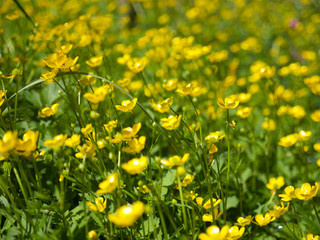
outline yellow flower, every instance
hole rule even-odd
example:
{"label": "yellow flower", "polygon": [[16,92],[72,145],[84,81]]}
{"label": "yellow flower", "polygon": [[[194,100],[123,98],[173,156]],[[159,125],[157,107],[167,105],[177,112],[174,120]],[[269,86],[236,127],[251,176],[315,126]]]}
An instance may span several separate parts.
{"label": "yellow flower", "polygon": [[[9,155],[9,153],[8,152],[13,150],[15,147],[18,140],[17,135],[18,134],[17,131],[11,132],[13,131],[7,131],[3,136],[1,141],[0,139],[0,153],[5,157]],[[3,160],[2,158],[1,160]]]}
{"label": "yellow flower", "polygon": [[144,212],[145,208],[144,204],[140,201],[136,201],[132,205],[130,204],[122,206],[116,210],[116,213],[114,213],[108,214],[108,219],[113,223],[119,227],[128,227],[133,225]]}
{"label": "yellow flower", "polygon": [[237,110],[236,115],[240,117],[241,118],[247,118],[250,114],[252,110],[252,107],[239,107]]}
{"label": "yellow flower", "polygon": [[219,131],[214,131],[216,132],[210,132],[210,134],[209,135],[205,137],[205,141],[209,143],[214,143],[218,142],[221,139],[225,137],[225,134],[224,133]]}
{"label": "yellow flower", "polygon": [[121,105],[117,105],[115,106],[117,110],[119,110],[123,112],[131,112],[135,105],[136,105],[137,99],[138,98],[134,98],[132,101],[128,100],[123,101],[122,100]]}
{"label": "yellow flower", "polygon": [[88,232],[88,236],[89,240],[97,240],[98,239],[98,235],[97,235],[96,231],[92,230]]}
{"label": "yellow flower", "polygon": [[145,136],[141,136],[139,139],[135,138],[129,141],[128,143],[129,147],[124,147],[121,149],[125,152],[132,154],[140,153],[143,148],[144,150],[146,138]]}
{"label": "yellow flower", "polygon": [[275,178],[273,177],[269,179],[269,181],[266,185],[266,187],[272,191],[273,192],[274,192],[279,189],[285,184],[284,179],[285,178],[281,176],[277,178]]}
{"label": "yellow flower", "polygon": [[267,119],[269,120],[265,120],[262,125],[262,127],[264,130],[271,131],[275,130],[276,126],[274,120],[272,119]]}
{"label": "yellow flower", "polygon": [[185,163],[189,157],[189,155],[191,154],[187,153],[181,158],[180,156],[176,155],[172,157],[171,156],[168,160],[162,159],[161,158],[161,163],[168,167],[172,168],[173,166],[177,165],[181,165]]}
{"label": "yellow flower", "polygon": [[233,97],[227,97],[223,100],[222,98],[218,98],[217,102],[220,107],[223,108],[228,109],[232,109],[236,108],[239,104],[239,100],[237,100]]}
{"label": "yellow flower", "polygon": [[239,217],[237,220],[237,224],[243,227],[247,225],[250,225],[251,221],[252,223],[253,217],[250,215],[244,218],[245,217]]}
{"label": "yellow flower", "polygon": [[320,110],[317,110],[311,114],[311,119],[316,122],[320,122]]}
{"label": "yellow flower", "polygon": [[290,201],[294,198],[296,198],[295,191],[294,187],[292,186],[287,186],[285,189],[285,194],[281,194],[277,195],[281,198],[281,201],[286,201],[286,202]]}
{"label": "yellow flower", "polygon": [[303,237],[302,240],[319,240],[319,236],[317,235],[313,236],[313,234],[307,234],[307,238]]}
{"label": "yellow flower", "polygon": [[75,154],[76,158],[82,159],[87,158],[94,157],[96,154],[96,147],[93,143],[89,142],[86,143],[88,144],[83,144],[81,147],[80,145],[76,148],[78,148],[79,152]]}
{"label": "yellow flower", "polygon": [[90,59],[86,61],[86,64],[90,66],[91,67],[97,67],[101,65],[103,59],[103,55],[98,55],[100,56],[95,56],[90,58]]}
{"label": "yellow flower", "polygon": [[196,200],[196,202],[198,206],[202,206],[203,200],[203,198],[201,197],[197,197]]}
{"label": "yellow flower", "polygon": [[203,204],[203,208],[206,209],[211,209],[211,200],[212,202],[213,207],[217,206],[221,201],[221,199],[217,199],[213,198],[208,200]]}
{"label": "yellow flower", "polygon": [[103,194],[110,193],[117,187],[118,182],[118,178],[119,174],[117,173],[113,173],[109,175],[108,175],[107,179],[99,184],[99,189],[96,193],[99,195]]}
{"label": "yellow flower", "polygon": [[121,140],[124,141],[128,141],[132,140],[132,139],[137,137],[137,134],[141,128],[141,124],[140,122],[136,124],[134,124],[134,125],[131,129],[131,127],[124,128],[121,133]]}
{"label": "yellow flower", "polygon": [[50,107],[46,107],[41,109],[38,113],[38,114],[41,118],[45,118],[53,115],[57,112],[59,105],[57,102],[56,104],[54,104]]}
{"label": "yellow flower", "polygon": [[213,225],[209,227],[208,227],[206,231],[206,233],[200,233],[198,237],[199,237],[200,240],[225,240],[229,232],[229,227],[226,225],[220,230],[218,226]]}
{"label": "yellow flower", "polygon": [[92,202],[87,202],[87,206],[88,206],[90,211],[97,211],[102,212],[104,211],[106,207],[107,201],[106,199],[103,199],[103,197],[99,197],[95,199],[95,204],[91,203]]}
{"label": "yellow flower", "polygon": [[139,174],[146,168],[148,163],[147,158],[146,156],[142,156],[139,158],[135,158],[126,163],[123,163],[121,166],[126,172],[132,175]]}
{"label": "yellow flower", "polygon": [[161,125],[163,127],[168,130],[173,130],[177,128],[180,124],[180,123],[182,116],[183,115],[175,116],[172,115],[167,118],[163,118],[159,119],[163,122]]}
{"label": "yellow flower", "polygon": [[141,186],[143,187],[137,187],[137,191],[138,190],[144,194],[148,193],[150,191],[148,187],[145,185]]}
{"label": "yellow flower", "polygon": [[104,124],[104,127],[108,133],[111,133],[116,126],[117,126],[118,120],[112,120],[110,121],[106,124]]}
{"label": "yellow flower", "polygon": [[[187,174],[184,178],[182,182],[181,183],[181,187],[185,187],[190,184],[193,180],[194,179],[194,175],[191,176],[190,174]],[[178,189],[178,186],[177,187]]]}
{"label": "yellow flower", "polygon": [[66,55],[62,52],[58,53],[56,53],[52,54],[42,60],[47,64],[48,67],[56,69],[61,68],[67,59],[67,55]]}
{"label": "yellow flower", "polygon": [[295,118],[299,119],[305,116],[306,114],[306,113],[303,107],[298,105],[297,106],[293,106],[293,107],[289,109],[288,113]]}
{"label": "yellow flower", "polygon": [[252,221],[256,224],[260,226],[264,226],[277,219],[276,218],[276,217],[271,216],[269,213],[266,213],[264,217],[263,214],[258,214],[255,216],[255,220],[257,221]]}
{"label": "yellow flower", "polygon": [[318,152],[320,152],[320,143],[315,143],[313,146],[314,150]]}
{"label": "yellow flower", "polygon": [[141,72],[145,67],[148,61],[147,62],[147,58],[143,57],[144,58],[135,58],[131,59],[127,62],[127,66],[132,72],[137,73]]}
{"label": "yellow flower", "polygon": [[317,195],[318,190],[319,186],[318,181],[317,183],[316,181],[314,186],[312,186],[308,183],[306,183],[302,184],[301,188],[297,188],[295,189],[295,193],[296,197],[300,200],[302,200],[306,201],[311,199]]}
{"label": "yellow flower", "polygon": [[81,132],[85,135],[84,136],[88,137],[90,133],[94,132],[93,131],[93,128],[91,123],[89,124],[88,124],[83,128],[81,128]]}
{"label": "yellow flower", "polygon": [[307,131],[301,130],[296,136],[299,141],[305,141],[309,139],[312,133],[311,131]]}
{"label": "yellow flower", "polygon": [[[93,85],[96,81],[96,78],[89,75],[86,75],[84,78],[80,79],[79,80],[80,85],[85,86]],[[91,74],[94,74],[92,73],[88,72]]]}
{"label": "yellow flower", "polygon": [[[202,216],[202,220],[205,222],[213,222],[213,219],[212,214],[209,214],[207,213]],[[219,210],[215,208],[214,211],[214,219],[217,220],[218,220],[221,215],[222,215],[223,211],[219,212]]]}
{"label": "yellow flower", "polygon": [[237,226],[233,226],[229,229],[228,234],[226,240],[236,240],[242,237],[243,234],[245,230],[244,226],[239,229],[239,227]]}
{"label": "yellow flower", "polygon": [[75,147],[80,144],[80,135],[76,134],[73,134],[71,137],[65,140],[65,145],[68,147]]}
{"label": "yellow flower", "polygon": [[84,97],[90,102],[94,103],[98,103],[104,100],[109,91],[109,89],[111,89],[109,85],[104,85],[100,87],[94,87],[93,89],[93,93],[89,92],[84,94]]}
{"label": "yellow flower", "polygon": [[16,144],[16,148],[17,154],[23,155],[25,156],[29,156],[31,152],[36,150],[37,146],[37,142],[39,133],[38,131],[35,132],[31,130],[29,130],[23,135],[23,139],[18,139],[17,143]]}
{"label": "yellow flower", "polygon": [[51,82],[53,82],[54,77],[57,75],[58,71],[58,69],[54,69],[50,72],[51,71],[47,71],[43,72],[41,77],[39,78],[47,80],[45,82],[46,86],[47,85]]}
{"label": "yellow flower", "polygon": [[67,138],[67,135],[65,134],[61,134],[56,136],[51,140],[46,140],[44,143],[45,146],[51,148],[55,148],[63,146],[64,143]]}
{"label": "yellow flower", "polygon": [[269,213],[272,217],[274,217],[278,218],[284,214],[288,209],[289,207],[289,202],[288,204],[285,208],[283,202],[281,202],[281,206],[277,205],[274,205],[273,210],[270,210]]}
{"label": "yellow flower", "polygon": [[289,135],[288,135],[284,137],[282,137],[278,143],[281,146],[285,147],[289,147],[293,145],[297,142],[298,138],[297,139],[297,134],[291,134]]}
{"label": "yellow flower", "polygon": [[166,82],[163,84],[162,83],[163,88],[164,88],[168,91],[173,91],[175,88],[176,90],[178,79],[174,78],[176,79],[170,79]]}
{"label": "yellow flower", "polygon": [[170,108],[173,103],[173,97],[169,98],[168,98],[162,101],[157,104],[153,104],[152,107],[155,111],[157,111],[161,113],[169,112],[170,110]]}

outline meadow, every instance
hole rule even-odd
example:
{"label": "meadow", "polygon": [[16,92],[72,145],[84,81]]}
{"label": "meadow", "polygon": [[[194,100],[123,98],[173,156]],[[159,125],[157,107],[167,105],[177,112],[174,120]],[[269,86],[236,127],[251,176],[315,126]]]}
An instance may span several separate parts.
{"label": "meadow", "polygon": [[320,235],[320,200],[318,195],[320,166],[320,66],[320,3],[316,0],[68,0],[0,0],[0,239],[77,239],[136,240],[140,239],[169,240],[235,240],[239,239],[260,240],[318,240]]}

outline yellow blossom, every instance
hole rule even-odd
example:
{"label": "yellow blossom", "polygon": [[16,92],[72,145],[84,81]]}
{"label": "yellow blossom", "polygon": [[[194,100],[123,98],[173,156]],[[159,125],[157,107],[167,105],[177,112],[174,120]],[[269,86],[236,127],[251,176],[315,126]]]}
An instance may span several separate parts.
{"label": "yellow blossom", "polygon": [[286,201],[286,202],[290,201],[294,198],[296,198],[295,191],[294,187],[292,186],[287,186],[285,189],[285,194],[281,194],[277,195],[281,198],[281,201]]}
{"label": "yellow blossom", "polygon": [[250,107],[239,107],[237,110],[236,115],[240,117],[241,118],[247,118],[250,114],[252,110],[252,108]]}
{"label": "yellow blossom", "polygon": [[54,104],[50,107],[46,107],[41,109],[38,113],[38,114],[41,118],[45,118],[53,115],[57,112],[59,105],[57,102],[56,104]]}
{"label": "yellow blossom", "polygon": [[145,194],[149,192],[150,191],[148,187],[145,185],[144,185],[140,187],[137,187],[137,191],[138,189],[141,193]]}
{"label": "yellow blossom", "polygon": [[171,115],[167,118],[162,118],[160,119],[162,122],[161,126],[168,130],[173,130],[177,128],[180,124],[180,123],[182,116],[183,115],[175,116]]}
{"label": "yellow blossom", "polygon": [[209,227],[208,227],[206,231],[206,233],[200,233],[198,237],[199,237],[200,240],[225,240],[229,232],[229,227],[226,225],[220,230],[218,226],[213,225]]}
{"label": "yellow blossom", "polygon": [[175,79],[170,79],[163,84],[162,83],[163,88],[164,88],[168,91],[173,91],[175,88],[176,90],[178,79],[174,78]]}
{"label": "yellow blossom", "polygon": [[144,212],[145,208],[144,204],[140,201],[137,201],[132,204],[124,205],[117,209],[115,213],[108,214],[108,219],[113,223],[119,227],[128,227],[133,225]]}
{"label": "yellow blossom", "polygon": [[273,177],[269,179],[269,181],[266,185],[266,187],[272,191],[273,192],[274,192],[279,189],[285,184],[284,179],[285,178],[281,176],[277,178],[275,178]]}
{"label": "yellow blossom", "polygon": [[244,218],[245,217],[239,217],[237,220],[237,225],[239,225],[243,227],[247,225],[250,225],[251,221],[252,223],[253,217],[250,215]]}
{"label": "yellow blossom", "polygon": [[318,110],[314,111],[311,115],[311,119],[316,122],[320,122],[320,110]]}
{"label": "yellow blossom", "polygon": [[[3,136],[1,141],[0,139],[0,152],[3,157],[5,157],[9,155],[9,151],[12,151],[15,147],[18,140],[17,135],[17,131],[11,132],[13,131],[7,131]],[[2,158],[1,160],[3,160]]]}
{"label": "yellow blossom", "polygon": [[[202,216],[202,220],[205,222],[213,222],[213,219],[212,214],[209,214],[207,213]],[[219,210],[215,208],[214,211],[214,219],[216,220],[220,219],[219,218],[223,213],[223,211],[219,212]]]}
{"label": "yellow blossom", "polygon": [[309,139],[312,133],[311,131],[307,131],[301,130],[296,136],[299,141],[305,141]]}
{"label": "yellow blossom", "polygon": [[226,240],[236,240],[240,238],[241,238],[244,233],[245,229],[244,227],[239,228],[238,226],[231,226],[233,227],[229,228],[228,234]]}
{"label": "yellow blossom", "polygon": [[129,141],[128,143],[129,147],[124,147],[123,146],[122,151],[132,154],[140,153],[143,148],[144,150],[146,138],[145,136],[142,136],[138,138],[140,139],[135,138]]}
{"label": "yellow blossom", "polygon": [[212,198],[208,200],[203,204],[203,208],[206,209],[211,209],[212,205],[211,207],[211,201],[214,208],[216,206],[221,202],[221,199],[218,199]]}
{"label": "yellow blossom", "polygon": [[108,133],[111,133],[116,126],[117,126],[118,120],[112,120],[110,121],[106,124],[104,124],[104,127]]}
{"label": "yellow blossom", "polygon": [[117,173],[113,173],[109,175],[108,175],[107,179],[99,184],[99,189],[96,193],[99,195],[103,194],[110,193],[117,187],[118,182],[118,178],[119,174]]}
{"label": "yellow blossom", "polygon": [[130,127],[124,128],[121,133],[121,140],[124,141],[128,141],[132,140],[132,139],[137,137],[137,134],[141,128],[141,124],[140,122],[136,124],[134,124],[132,128]]}
{"label": "yellow blossom", "polygon": [[84,144],[81,146],[77,146],[77,148],[79,151],[79,152],[75,154],[76,158],[82,159],[87,158],[94,157],[96,154],[96,147],[93,143],[89,142],[86,143],[88,144]]}
{"label": "yellow blossom", "polygon": [[[93,85],[96,81],[96,78],[92,76],[88,75],[87,74],[84,78],[80,79],[79,80],[80,85],[85,86]],[[88,72],[91,74],[93,73]]]}
{"label": "yellow blossom", "polygon": [[317,183],[316,181],[314,186],[312,186],[308,183],[306,183],[302,184],[301,188],[296,188],[295,190],[295,194],[298,199],[301,200],[307,201],[311,199],[317,195],[319,186],[318,181]]}
{"label": "yellow blossom", "polygon": [[132,72],[137,73],[141,72],[145,67],[148,61],[147,62],[147,58],[143,57],[145,58],[135,58],[131,59],[127,62],[127,66]]}
{"label": "yellow blossom", "polygon": [[97,240],[98,239],[98,235],[97,235],[96,231],[92,230],[88,232],[88,236],[89,240]]}
{"label": "yellow blossom", "polygon": [[164,159],[161,159],[161,163],[166,166],[171,168],[176,165],[181,165],[185,163],[189,157],[190,155],[191,154],[187,153],[181,158],[180,156],[176,155],[175,154],[172,158],[171,156],[168,160]]}
{"label": "yellow blossom", "polygon": [[228,109],[232,109],[236,108],[239,104],[239,100],[237,100],[233,97],[227,97],[223,100],[222,98],[218,98],[217,102],[220,107],[223,108]]}
{"label": "yellow blossom", "polygon": [[51,140],[46,140],[44,143],[45,146],[51,148],[55,148],[63,146],[66,139],[67,139],[67,135],[65,134],[59,134],[61,135],[57,135]]}
{"label": "yellow blossom", "polygon": [[94,132],[93,131],[93,128],[91,123],[89,124],[88,124],[83,128],[81,128],[81,132],[83,133],[85,137],[88,137],[90,133]]}
{"label": "yellow blossom", "polygon": [[284,214],[288,209],[289,207],[289,202],[285,208],[283,202],[281,202],[281,206],[279,205],[274,205],[273,210],[270,210],[269,213],[272,217],[274,217],[278,218]]}
{"label": "yellow blossom", "polygon": [[46,86],[47,85],[51,82],[53,82],[54,77],[57,75],[58,71],[58,69],[54,69],[50,72],[51,71],[47,71],[43,72],[41,77],[39,78],[47,80],[45,82]]}
{"label": "yellow blossom", "polygon": [[75,147],[80,144],[80,135],[76,134],[73,134],[71,137],[65,140],[65,145],[68,147]]}
{"label": "yellow blossom", "polygon": [[162,101],[157,104],[153,104],[152,107],[155,111],[157,111],[161,113],[169,112],[170,110],[170,108],[173,102],[173,97],[169,98],[168,98]]}
{"label": "yellow blossom", "polygon": [[132,175],[139,174],[146,168],[148,163],[147,158],[146,156],[142,156],[139,158],[135,158],[130,160],[129,162],[125,163],[122,164],[121,167],[122,168],[128,173]]}
{"label": "yellow blossom", "polygon": [[275,130],[276,127],[275,122],[273,119],[267,119],[269,120],[265,120],[262,125],[262,127],[264,130],[271,131]]}
{"label": "yellow blossom", "polygon": [[315,143],[313,146],[314,150],[320,153],[320,143]]}
{"label": "yellow blossom", "polygon": [[93,93],[89,92],[84,94],[84,97],[90,102],[94,103],[98,103],[104,100],[109,91],[110,87],[109,85],[104,85],[100,87],[94,87],[93,89]]}
{"label": "yellow blossom", "polygon": [[225,134],[224,133],[219,131],[214,131],[216,132],[210,132],[210,134],[209,135],[205,137],[205,141],[209,143],[214,143],[218,142],[221,139],[225,137]]}
{"label": "yellow blossom", "polygon": [[100,56],[95,56],[90,58],[90,59],[86,61],[86,64],[89,65],[89,66],[95,68],[93,67],[97,67],[101,65],[103,59],[103,55],[98,55]]}
{"label": "yellow blossom", "polygon": [[91,203],[92,202],[87,202],[87,206],[88,206],[90,211],[97,211],[102,212],[104,211],[106,207],[107,201],[106,199],[103,199],[103,197],[99,197],[95,199],[95,204]]}
{"label": "yellow blossom", "polygon": [[36,150],[37,146],[37,142],[39,133],[38,131],[35,132],[31,130],[29,130],[23,135],[23,139],[18,139],[18,140],[16,144],[16,153],[20,155],[29,156],[31,152]]}
{"label": "yellow blossom", "polygon": [[271,216],[269,213],[266,213],[264,217],[263,214],[258,214],[255,216],[255,220],[257,221],[252,221],[256,224],[260,226],[264,226],[277,219],[276,218],[276,217]]}
{"label": "yellow blossom", "polygon": [[[181,187],[185,187],[190,184],[193,180],[194,179],[194,175],[191,176],[190,174],[187,174],[184,178],[182,182],[181,183]],[[177,187],[178,189],[178,186]]]}
{"label": "yellow blossom", "polygon": [[288,135],[284,137],[282,137],[278,143],[281,146],[285,147],[289,147],[293,145],[297,142],[298,138],[297,139],[297,134],[291,134],[289,135]]}
{"label": "yellow blossom", "polygon": [[313,236],[313,234],[307,234],[307,237],[303,237],[302,240],[319,240],[319,236],[317,235]]}
{"label": "yellow blossom", "polygon": [[122,100],[121,105],[117,105],[115,106],[117,110],[119,110],[123,112],[131,112],[136,104],[137,100],[137,98],[134,98],[132,101],[128,100],[123,101]]}

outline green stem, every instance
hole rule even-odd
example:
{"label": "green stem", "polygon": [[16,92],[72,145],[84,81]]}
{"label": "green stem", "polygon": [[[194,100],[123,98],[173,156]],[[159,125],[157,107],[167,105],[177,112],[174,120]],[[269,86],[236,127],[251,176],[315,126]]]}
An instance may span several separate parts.
{"label": "green stem", "polygon": [[187,221],[186,212],[183,196],[183,194],[181,184],[180,177],[178,173],[177,172],[177,176],[179,191],[181,201],[182,209],[183,218],[184,226],[185,231],[189,230],[188,229]]}
{"label": "green stem", "polygon": [[227,169],[227,176],[226,191],[224,203],[223,210],[224,208],[224,221],[226,221],[226,213],[227,203],[229,187],[230,169],[230,152],[231,152],[230,148],[230,144],[229,127],[230,129],[229,123],[230,119],[229,114],[229,109],[227,109],[227,118],[226,129],[227,147],[228,151],[228,155],[227,160],[228,158]]}
{"label": "green stem", "polygon": [[312,197],[311,201],[316,214],[316,216],[318,220],[319,224],[320,222],[320,218],[318,212],[316,208],[315,202],[314,201]]}

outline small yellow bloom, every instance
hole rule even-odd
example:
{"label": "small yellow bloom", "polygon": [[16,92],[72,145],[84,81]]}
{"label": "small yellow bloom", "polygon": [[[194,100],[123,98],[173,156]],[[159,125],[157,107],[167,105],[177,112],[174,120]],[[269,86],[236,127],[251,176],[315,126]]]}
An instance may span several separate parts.
{"label": "small yellow bloom", "polygon": [[273,192],[279,189],[285,184],[284,179],[285,178],[281,176],[277,178],[275,178],[273,177],[269,179],[269,181],[266,185],[266,187],[272,191]]}
{"label": "small yellow bloom", "polygon": [[180,124],[180,123],[182,116],[183,115],[175,116],[172,115],[167,118],[163,118],[159,119],[163,122],[161,125],[163,127],[168,130],[173,130],[177,128]]}
{"label": "small yellow bloom", "polygon": [[113,120],[109,121],[106,125],[105,123],[104,126],[105,130],[109,133],[111,133],[115,127],[117,127],[118,120]]}
{"label": "small yellow bloom", "polygon": [[295,191],[294,187],[292,186],[287,186],[285,189],[285,194],[281,194],[277,195],[281,198],[281,201],[289,202],[290,201],[294,198],[296,198]]}
{"label": "small yellow bloom", "polygon": [[209,143],[214,143],[218,142],[221,139],[225,137],[225,134],[224,133],[219,131],[214,131],[216,132],[210,132],[210,134],[209,135],[205,137],[205,141]]}
{"label": "small yellow bloom", "polygon": [[313,146],[314,150],[320,153],[320,143],[315,143]]}
{"label": "small yellow bloom", "polygon": [[169,98],[168,98],[162,101],[157,104],[153,104],[152,107],[155,111],[157,111],[161,113],[169,112],[170,110],[170,108],[173,103],[173,97]]}
{"label": "small yellow bloom", "polygon": [[145,67],[148,61],[147,62],[147,58],[143,57],[144,58],[135,58],[131,59],[127,62],[127,66],[132,72],[137,73],[141,72]]}
{"label": "small yellow bloom", "polygon": [[35,132],[31,130],[29,130],[23,135],[23,139],[18,139],[18,141],[16,144],[16,148],[17,154],[27,156],[29,156],[31,152],[36,150],[37,146],[37,142],[39,133],[38,131]]}
{"label": "small yellow bloom", "polygon": [[71,147],[71,148],[75,147],[80,144],[80,135],[76,134],[73,134],[71,137],[65,140],[65,144],[67,147]]}
{"label": "small yellow bloom", "polygon": [[104,85],[100,87],[94,87],[93,89],[93,93],[89,92],[84,94],[84,97],[90,102],[94,103],[98,103],[104,100],[109,91],[109,89],[111,89],[109,85]]}
{"label": "small yellow bloom", "polygon": [[138,138],[140,139],[135,138],[129,141],[128,143],[129,147],[124,147],[123,146],[122,151],[132,154],[140,153],[144,148],[145,146],[146,137],[144,136],[142,136]]}
{"label": "small yellow bloom", "polygon": [[236,115],[240,117],[241,118],[245,118],[249,117],[250,114],[253,108],[251,107],[239,107],[237,110]]}
{"label": "small yellow bloom", "polygon": [[47,80],[45,82],[46,86],[47,85],[51,82],[53,82],[54,77],[57,75],[58,71],[58,69],[54,69],[50,72],[51,71],[47,71],[43,72],[41,77],[39,78]]}
{"label": "small yellow bloom", "polygon": [[262,125],[262,127],[264,130],[271,131],[275,130],[276,127],[275,122],[273,119],[267,119],[269,120],[265,120]]}
{"label": "small yellow bloom", "polygon": [[56,136],[51,140],[46,140],[44,143],[45,146],[51,148],[55,148],[63,146],[66,139],[67,139],[67,135],[65,134],[61,134]]}
{"label": "small yellow bloom", "polygon": [[162,159],[161,158],[161,163],[168,167],[172,168],[173,166],[177,165],[181,165],[185,163],[189,157],[190,155],[191,154],[187,153],[181,158],[180,156],[176,155],[172,157],[171,156],[168,160]]}
{"label": "small yellow bloom", "polygon": [[147,158],[146,156],[142,156],[139,158],[135,158],[126,163],[123,163],[121,166],[126,172],[132,175],[139,174],[146,168],[148,163]]}
{"label": "small yellow bloom", "polygon": [[84,136],[88,137],[90,133],[94,132],[93,131],[93,127],[91,123],[89,124],[88,124],[83,128],[81,128],[81,132],[85,135]]}
{"label": "small yellow bloom", "polygon": [[75,154],[76,158],[82,159],[87,158],[94,157],[96,154],[96,147],[93,143],[89,142],[86,143],[88,144],[84,144],[81,146],[77,146],[77,148],[79,151],[79,152]]}
{"label": "small yellow bloom", "polygon": [[221,201],[221,199],[217,199],[213,198],[208,200],[203,204],[203,208],[206,209],[211,209],[211,200],[212,202],[213,207],[217,206]]}
{"label": "small yellow bloom", "polygon": [[137,134],[141,128],[141,124],[140,122],[136,124],[134,124],[132,128],[130,127],[124,128],[121,133],[121,140],[124,141],[128,141],[132,140],[132,139],[137,137]]}
{"label": "small yellow bloom", "polygon": [[311,131],[307,131],[301,130],[296,136],[299,141],[305,141],[309,139],[312,133]]}
{"label": "small yellow bloom", "polygon": [[220,107],[223,108],[228,109],[232,109],[236,108],[239,104],[239,100],[238,100],[233,97],[227,97],[223,100],[222,98],[218,98],[217,102]]}
{"label": "small yellow bloom", "polygon": [[86,61],[86,64],[89,65],[89,66],[95,68],[93,67],[97,67],[101,65],[103,59],[103,55],[98,55],[100,56],[95,56],[90,58],[90,59]]}
{"label": "small yellow bloom", "polygon": [[245,230],[244,226],[239,229],[239,227],[237,226],[233,226],[229,229],[228,233],[229,231],[227,238],[225,239],[230,240],[236,240],[242,237],[243,234]]}
{"label": "small yellow bloom", "polygon": [[166,82],[163,84],[162,83],[163,88],[164,88],[168,91],[173,91],[175,88],[176,90],[178,79],[174,78],[176,79],[170,79]]}
{"label": "small yellow bloom", "polygon": [[103,212],[105,210],[107,202],[107,199],[103,199],[103,197],[99,197],[95,199],[95,204],[91,203],[92,202],[87,202],[87,206],[88,206],[90,211],[96,211]]}
{"label": "small yellow bloom", "polygon": [[289,147],[293,145],[297,142],[298,138],[297,139],[297,134],[291,134],[289,135],[288,135],[284,137],[282,137],[278,143],[281,146],[285,147]]}
{"label": "small yellow bloom", "polygon": [[318,181],[317,183],[316,181],[314,186],[312,186],[308,183],[304,183],[301,188],[296,188],[295,190],[295,194],[298,199],[301,200],[307,201],[311,199],[317,195],[319,186]]}
{"label": "small yellow bloom", "polygon": [[38,113],[38,115],[42,118],[44,118],[49,117],[53,115],[57,112],[59,105],[57,102],[56,104],[54,104],[50,107],[46,107],[41,109]]}
{"label": "small yellow bloom", "polygon": [[237,220],[237,225],[239,225],[243,227],[247,225],[250,225],[251,221],[252,223],[253,217],[250,215],[244,218],[245,217],[239,217]]}
{"label": "small yellow bloom", "polygon": [[[202,216],[202,220],[205,222],[213,222],[213,219],[212,214],[209,214],[207,213]],[[220,219],[219,218],[223,213],[223,211],[219,212],[219,210],[215,208],[214,211],[214,219],[216,220]]]}
{"label": "small yellow bloom", "polygon": [[141,193],[145,194],[149,192],[150,191],[148,187],[145,185],[141,186],[143,187],[137,187],[137,191],[138,189]]}
{"label": "small yellow bloom", "polygon": [[1,160],[5,159],[3,158],[9,156],[9,151],[12,151],[15,147],[18,140],[17,135],[18,134],[17,131],[11,132],[13,131],[7,131],[3,136],[1,141],[0,139],[0,152],[2,156],[1,155]]}
{"label": "small yellow bloom", "polygon": [[302,239],[303,240],[319,240],[319,236],[317,235],[313,236],[313,234],[307,234],[307,235],[306,239],[304,236]]}
{"label": "small yellow bloom", "polygon": [[199,237],[200,240],[225,240],[229,232],[229,227],[226,225],[220,230],[218,226],[213,225],[209,227],[208,227],[206,231],[206,233],[200,233],[198,237]]}
{"label": "small yellow bloom", "polygon": [[317,110],[311,114],[311,119],[316,122],[320,122],[320,109],[318,110]]}
{"label": "small yellow bloom", "polygon": [[131,204],[125,205],[116,210],[116,213],[112,213],[108,215],[108,219],[113,223],[119,227],[128,227],[133,225],[144,212],[145,208],[144,204],[140,201],[138,201]]}
{"label": "small yellow bloom", "polygon": [[194,175],[191,176],[190,174],[187,174],[184,178],[182,182],[181,183],[181,187],[185,187],[190,184],[193,180],[194,179]]}
{"label": "small yellow bloom", "polygon": [[96,231],[92,230],[88,232],[88,236],[89,240],[97,240],[98,239],[98,235],[97,235]]}
{"label": "small yellow bloom", "polygon": [[[84,78],[80,79],[79,80],[80,85],[85,86],[93,85],[96,81],[96,78],[92,76],[88,75],[87,74]],[[91,74],[93,73],[88,72]]]}
{"label": "small yellow bloom", "polygon": [[279,205],[274,205],[273,210],[270,210],[269,213],[272,217],[274,217],[278,218],[284,214],[288,209],[289,207],[289,202],[285,208],[283,202],[281,202],[281,206]]}
{"label": "small yellow bloom", "polygon": [[103,194],[110,193],[117,187],[118,182],[118,178],[119,174],[117,173],[113,173],[109,175],[108,175],[107,179],[99,184],[99,189],[96,193],[99,195]]}
{"label": "small yellow bloom", "polygon": [[255,220],[257,221],[252,221],[256,224],[260,226],[264,226],[277,219],[276,218],[276,217],[271,216],[269,213],[266,213],[264,217],[263,214],[258,214],[255,216]]}
{"label": "small yellow bloom", "polygon": [[123,112],[131,112],[136,104],[137,100],[137,98],[134,98],[132,101],[128,100],[123,101],[122,100],[121,105],[117,105],[115,106],[117,110],[119,110]]}

